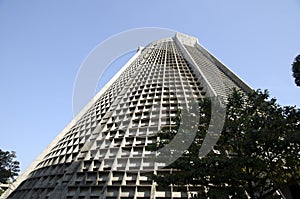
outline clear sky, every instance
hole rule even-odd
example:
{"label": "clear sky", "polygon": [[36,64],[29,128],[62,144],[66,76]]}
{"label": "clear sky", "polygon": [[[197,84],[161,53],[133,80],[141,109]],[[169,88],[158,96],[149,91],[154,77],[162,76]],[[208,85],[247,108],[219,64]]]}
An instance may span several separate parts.
{"label": "clear sky", "polygon": [[[80,66],[91,50],[98,44],[109,37],[120,32],[135,28],[150,27],[157,27],[168,28],[198,37],[200,43],[253,88],[269,89],[271,95],[277,98],[282,105],[300,105],[300,88],[296,87],[293,81],[291,70],[291,65],[296,55],[300,53],[300,0],[254,0],[250,1],[232,0],[188,0],[184,1],[174,0],[154,0],[150,1],[132,0],[123,1],[69,0],[60,1],[56,0],[47,1],[33,0],[0,0],[0,88],[1,92],[0,105],[0,148],[4,150],[15,150],[23,171],[73,118],[72,105],[72,95],[74,82]],[[111,69],[106,75],[111,75]]]}

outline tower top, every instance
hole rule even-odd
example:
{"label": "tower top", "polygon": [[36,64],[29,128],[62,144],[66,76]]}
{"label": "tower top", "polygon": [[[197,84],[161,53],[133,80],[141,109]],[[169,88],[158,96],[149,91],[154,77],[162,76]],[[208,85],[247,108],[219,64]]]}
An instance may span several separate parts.
{"label": "tower top", "polygon": [[193,46],[197,43],[198,43],[198,38],[185,34],[178,32],[175,34],[175,38],[182,42],[182,43],[186,45]]}

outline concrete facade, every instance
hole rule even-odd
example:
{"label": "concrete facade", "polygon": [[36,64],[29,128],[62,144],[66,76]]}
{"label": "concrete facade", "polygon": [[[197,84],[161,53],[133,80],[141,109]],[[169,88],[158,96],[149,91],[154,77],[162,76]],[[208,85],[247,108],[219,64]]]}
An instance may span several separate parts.
{"label": "concrete facade", "polygon": [[223,64],[201,46],[196,38],[178,32],[173,38],[166,38],[153,42],[144,48],[140,48],[130,60],[54,140],[2,197],[15,199],[44,198],[92,199],[109,198],[187,198],[187,194],[171,186],[167,189],[160,188],[153,182],[147,179],[147,175],[151,173],[169,173],[173,170],[161,168],[152,159],[157,153],[146,150],[146,146],[157,141],[156,133],[163,127],[170,127],[175,124],[172,120],[180,108],[186,106],[190,101],[208,96],[220,96],[225,97],[233,87],[249,92],[251,89]]}

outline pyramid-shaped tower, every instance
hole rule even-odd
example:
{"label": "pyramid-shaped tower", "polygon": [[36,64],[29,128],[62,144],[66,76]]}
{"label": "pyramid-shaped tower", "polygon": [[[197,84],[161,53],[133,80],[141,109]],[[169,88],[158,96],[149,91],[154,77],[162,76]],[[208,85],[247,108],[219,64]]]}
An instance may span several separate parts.
{"label": "pyramid-shaped tower", "polygon": [[147,174],[173,171],[159,166],[153,159],[157,152],[147,150],[146,146],[157,141],[156,133],[163,127],[169,127],[173,125],[173,120],[179,109],[186,106],[190,101],[209,96],[226,96],[232,88],[237,88],[247,92],[251,89],[231,71],[200,45],[196,38],[181,33],[177,33],[174,37],[162,39],[151,43],[147,46],[139,49],[129,61],[116,75],[113,82],[111,81],[97,95],[87,107],[70,123],[17,180],[11,188],[1,197],[12,199],[50,198],[55,199],[63,198],[72,199],[129,198],[187,198],[187,194],[171,186],[163,189],[147,178]]}

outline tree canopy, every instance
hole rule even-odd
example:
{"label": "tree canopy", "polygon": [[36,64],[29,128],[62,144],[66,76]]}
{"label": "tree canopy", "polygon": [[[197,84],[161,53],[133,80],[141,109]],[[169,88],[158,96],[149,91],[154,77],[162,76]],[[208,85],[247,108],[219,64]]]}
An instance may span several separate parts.
{"label": "tree canopy", "polygon": [[10,151],[4,151],[0,149],[0,183],[4,183],[5,184],[10,182],[14,180],[17,175],[18,177],[18,172],[20,171],[19,166],[19,162],[15,160],[16,156],[16,154],[14,151],[8,152]]}
{"label": "tree canopy", "polygon": [[295,59],[293,63],[292,64],[292,68],[293,76],[295,79],[295,83],[299,88],[300,86],[300,53]]}
{"label": "tree canopy", "polygon": [[[205,98],[199,102],[200,119],[197,133],[193,142],[183,155],[167,168],[172,168],[173,172],[169,174],[160,174],[150,176],[161,186],[167,186],[172,185],[186,190],[188,184],[190,194],[195,198],[276,198],[275,193],[281,188],[287,184],[300,182],[300,111],[292,106],[287,106],[283,107],[277,104],[276,99],[269,99],[269,95],[267,91],[258,91],[248,94],[234,90],[227,100],[225,121],[223,129],[217,143],[209,154],[199,159],[199,151],[207,132],[210,122],[211,115],[210,100]],[[150,150],[155,150],[170,142],[174,136],[180,124],[180,115],[175,119],[176,123],[176,127],[171,129],[162,129],[158,134],[160,141],[154,146],[149,147]]]}

